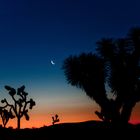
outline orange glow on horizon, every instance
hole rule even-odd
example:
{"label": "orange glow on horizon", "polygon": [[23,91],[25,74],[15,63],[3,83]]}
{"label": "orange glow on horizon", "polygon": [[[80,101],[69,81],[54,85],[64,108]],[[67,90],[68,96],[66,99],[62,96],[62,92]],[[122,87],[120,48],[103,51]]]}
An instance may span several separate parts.
{"label": "orange glow on horizon", "polygon": [[[59,123],[64,123],[77,122],[81,122],[91,120],[98,120],[98,119],[94,113],[94,111],[92,107],[91,108],[79,109],[81,108],[77,109],[65,110],[58,111],[61,113],[58,113],[58,114],[60,121]],[[21,128],[40,128],[40,127],[52,125],[52,116],[56,115],[54,114],[50,114],[52,113],[44,114],[40,113],[38,114],[30,114],[30,120],[28,121],[26,121],[24,117],[21,120]],[[6,127],[11,127],[16,128],[17,126],[17,121],[15,117],[13,120],[9,120],[8,125],[7,123]],[[1,119],[0,122],[2,125]]]}
{"label": "orange glow on horizon", "polygon": [[[64,108],[60,110],[53,110],[46,112],[48,113],[41,112],[43,113],[39,112],[36,115],[37,110],[34,110],[30,115],[29,113],[30,119],[29,121],[26,121],[24,117],[21,120],[21,128],[40,128],[40,127],[52,125],[52,116],[54,116],[56,112],[58,114],[60,121],[59,123],[66,123],[77,122],[81,122],[91,120],[99,120],[97,116],[95,115],[94,111],[100,109],[98,108],[94,108],[91,106],[84,106],[86,107],[69,108]],[[135,124],[140,123],[140,114],[139,110],[140,104],[137,104],[135,108],[132,113],[130,121],[130,123]],[[14,119],[9,121],[7,125],[6,126],[7,128],[10,127],[16,128],[17,126],[17,122],[16,118]],[[2,124],[1,119],[0,117],[0,124]]]}
{"label": "orange glow on horizon", "polygon": [[[21,118],[21,128],[40,128],[40,127],[52,125],[52,119],[50,114],[48,119],[48,117],[40,116],[39,118],[34,116],[34,117],[32,116],[29,121],[27,121],[23,118],[22,120]],[[86,114],[82,116],[76,115],[78,116],[74,115],[70,115],[66,114],[65,116],[64,114],[62,118],[61,115],[59,116],[60,122],[58,123],[66,123],[77,122],[81,122],[91,120],[97,120],[96,116],[95,119],[93,116]],[[17,122],[16,118],[14,119],[9,121],[7,125],[6,124],[7,129],[9,127],[17,128]],[[0,123],[2,124],[1,120]]]}
{"label": "orange glow on horizon", "polygon": [[[34,116],[34,117],[32,116],[29,121],[26,121],[23,117],[21,120],[21,128],[40,128],[40,127],[52,125],[52,119],[51,117],[53,116],[49,115],[48,116],[44,117],[46,116]],[[78,114],[74,115],[66,114],[64,115],[63,113],[61,117],[61,115],[59,116],[60,122],[58,123],[67,123],[78,122],[82,122],[92,120],[100,120],[95,116],[97,115],[93,115],[93,117],[91,114],[79,115],[81,114],[77,115]],[[10,120],[6,126],[7,128],[10,127],[16,128],[17,126],[17,120],[15,119],[11,120]],[[131,120],[130,119],[130,123],[135,124],[136,124],[140,123],[140,120],[137,119],[138,118],[133,116]],[[2,124],[1,120],[0,123],[1,124]],[[132,119],[135,118],[136,118],[136,119]]]}

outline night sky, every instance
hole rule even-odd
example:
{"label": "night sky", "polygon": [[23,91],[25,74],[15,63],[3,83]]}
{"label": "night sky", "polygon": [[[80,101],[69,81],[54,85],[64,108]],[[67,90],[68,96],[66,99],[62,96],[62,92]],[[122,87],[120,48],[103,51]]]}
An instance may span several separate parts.
{"label": "night sky", "polygon": [[[28,123],[23,119],[21,123],[21,127],[38,127],[51,124],[51,118],[56,112],[60,117],[60,121],[63,122],[84,121],[98,118],[94,114],[94,112],[98,107],[95,103],[86,96],[84,92],[77,88],[67,84],[62,67],[64,59],[70,55],[79,54],[83,52],[95,52],[96,41],[104,37],[110,37],[117,38],[125,36],[130,28],[136,26],[140,25],[140,0],[63,0],[1,0],[0,3],[0,97],[1,99],[5,97],[10,99],[4,88],[4,85],[10,85],[17,88],[25,84],[26,88],[26,91],[29,92],[29,96],[33,98],[37,104],[34,109],[30,113],[31,119]],[[137,111],[140,106],[137,106],[132,116],[132,121],[135,122],[140,121],[140,113]],[[15,121],[10,121],[9,125],[16,126]],[[54,61],[55,65],[50,64],[52,59]]]}

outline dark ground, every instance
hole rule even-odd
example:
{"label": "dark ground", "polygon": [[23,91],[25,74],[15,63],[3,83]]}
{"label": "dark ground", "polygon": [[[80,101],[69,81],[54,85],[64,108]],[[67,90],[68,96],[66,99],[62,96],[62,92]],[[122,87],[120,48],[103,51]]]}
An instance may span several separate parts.
{"label": "dark ground", "polygon": [[140,135],[140,123],[139,125],[135,125],[129,124],[127,127],[123,128],[114,128],[109,124],[98,121],[86,121],[88,122],[74,123],[69,123],[57,124],[53,126],[47,126],[39,128],[33,129],[22,129],[20,130],[8,128],[0,128],[0,140],[42,140],[63,139],[67,140],[78,139],[76,140],[83,139],[87,140],[90,139],[99,139],[101,138],[106,140],[106,138],[111,139],[122,139],[122,138],[126,139],[127,137],[135,139],[139,139]]}

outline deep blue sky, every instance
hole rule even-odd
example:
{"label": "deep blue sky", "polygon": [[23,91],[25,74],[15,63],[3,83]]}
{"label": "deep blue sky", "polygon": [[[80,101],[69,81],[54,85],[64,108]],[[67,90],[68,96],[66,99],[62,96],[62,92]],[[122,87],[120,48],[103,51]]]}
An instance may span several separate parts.
{"label": "deep blue sky", "polygon": [[[61,68],[64,59],[72,54],[78,54],[82,52],[86,52],[95,51],[95,42],[104,37],[120,37],[125,36],[127,32],[131,27],[140,25],[140,0],[1,0],[0,3],[0,90],[3,94],[0,95],[5,97],[3,86],[7,84],[17,87],[23,84],[27,85],[27,89],[38,102],[38,108],[44,105],[51,107],[54,106],[54,101],[57,105],[62,103],[62,107],[67,100],[66,107],[75,99],[75,106],[77,105],[77,101],[82,107],[83,102],[89,104],[89,99],[81,93],[81,91],[68,85],[67,84]],[[51,65],[50,60],[52,60],[56,63],[55,66]],[[44,110],[49,112],[48,108]],[[67,99],[71,98],[71,100]]]}

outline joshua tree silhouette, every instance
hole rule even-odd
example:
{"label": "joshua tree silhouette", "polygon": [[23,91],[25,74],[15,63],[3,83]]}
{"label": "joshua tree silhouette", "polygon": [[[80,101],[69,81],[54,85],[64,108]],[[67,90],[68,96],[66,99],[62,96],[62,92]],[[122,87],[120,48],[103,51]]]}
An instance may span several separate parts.
{"label": "joshua tree silhouette", "polygon": [[[88,96],[95,100],[101,108],[101,112],[96,111],[97,116],[101,119],[105,121],[110,121],[116,124],[120,124],[117,122],[121,122],[121,124],[127,124],[130,118],[132,110],[136,103],[140,101],[140,28],[132,28],[129,32],[126,38],[116,39],[117,40],[109,39],[103,39],[97,42],[97,50],[95,54],[91,53],[86,54],[84,53],[78,56],[71,56],[65,59],[63,66],[64,72],[68,82],[72,85],[84,90]],[[108,91],[107,87],[111,89],[110,94],[115,95],[115,98],[110,99],[107,97]]]}
{"label": "joshua tree silhouette", "polygon": [[54,116],[52,116],[52,123],[53,125],[58,122],[60,121],[57,114]]}
{"label": "joshua tree silhouette", "polygon": [[[29,109],[32,109],[35,105],[35,101],[33,101],[33,99],[28,100],[27,97],[28,93],[24,92],[25,86],[23,86],[17,89],[17,91],[13,88],[9,86],[5,86],[5,88],[9,93],[9,94],[12,98],[14,102],[14,104],[10,104],[6,99],[1,100],[2,103],[6,105],[4,107],[0,107],[2,108],[1,111],[2,113],[1,114],[3,119],[4,125],[6,125],[9,119],[9,118],[13,118],[15,116],[17,119],[17,128],[20,129],[20,121],[23,116],[25,116],[25,119],[28,120],[29,120],[29,116],[28,113]],[[8,110],[7,112],[6,108],[10,108],[9,112]]]}

